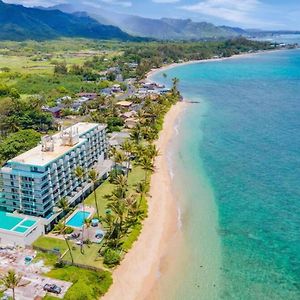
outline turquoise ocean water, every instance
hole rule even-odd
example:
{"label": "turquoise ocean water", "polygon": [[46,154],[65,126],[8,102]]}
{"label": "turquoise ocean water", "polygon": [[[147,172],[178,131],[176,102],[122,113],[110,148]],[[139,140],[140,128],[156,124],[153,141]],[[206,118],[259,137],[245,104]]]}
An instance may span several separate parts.
{"label": "turquoise ocean water", "polygon": [[199,101],[199,104],[189,104],[176,127],[177,136],[170,155],[170,169],[172,174],[181,216],[179,224],[183,241],[182,246],[177,246],[180,256],[174,260],[167,272],[161,276],[157,294],[163,299],[300,299],[300,49],[267,53],[215,62],[209,62],[180,66],[165,71],[167,78],[163,78],[162,73],[157,73],[152,79],[168,85],[173,77],[180,78],[180,89],[186,99]]}

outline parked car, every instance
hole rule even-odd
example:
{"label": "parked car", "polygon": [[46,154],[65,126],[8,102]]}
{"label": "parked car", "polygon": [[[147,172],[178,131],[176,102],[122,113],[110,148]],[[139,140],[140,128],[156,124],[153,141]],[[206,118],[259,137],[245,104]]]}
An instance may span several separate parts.
{"label": "parked car", "polygon": [[57,294],[60,294],[62,290],[60,287],[55,284],[45,284],[43,288],[45,291]]}
{"label": "parked car", "polygon": [[76,239],[80,237],[80,233],[76,232],[75,232],[71,234],[71,237],[74,239]]}

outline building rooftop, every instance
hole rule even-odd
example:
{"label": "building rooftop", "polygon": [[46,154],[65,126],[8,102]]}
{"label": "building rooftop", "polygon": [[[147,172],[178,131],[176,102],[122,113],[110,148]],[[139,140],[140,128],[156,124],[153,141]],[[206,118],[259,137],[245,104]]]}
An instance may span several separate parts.
{"label": "building rooftop", "polygon": [[[78,138],[72,143],[68,145],[63,145],[62,140],[62,132],[59,132],[51,137],[51,146],[53,149],[49,151],[42,151],[43,144],[41,144],[18,156],[8,161],[8,163],[18,163],[36,166],[45,166],[53,161],[57,159],[61,156],[74,149],[86,140],[83,138]],[[87,132],[100,124],[94,123],[85,123],[81,122],[83,123],[78,123],[62,131],[67,134],[73,133],[79,136]],[[104,129],[106,125],[102,125]]]}
{"label": "building rooftop", "polygon": [[121,101],[117,102],[118,107],[119,106],[128,107],[132,105],[133,103],[134,102],[126,101]]}
{"label": "building rooftop", "polygon": [[10,231],[17,232],[22,234],[26,232],[31,228],[37,223],[35,219],[26,216],[16,215],[2,211],[0,209],[0,230],[5,230]]}

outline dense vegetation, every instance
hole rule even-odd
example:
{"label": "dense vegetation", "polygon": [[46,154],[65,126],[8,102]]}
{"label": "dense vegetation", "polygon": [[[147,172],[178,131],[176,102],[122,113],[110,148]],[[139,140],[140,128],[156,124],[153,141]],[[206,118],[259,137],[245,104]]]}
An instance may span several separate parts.
{"label": "dense vegetation", "polygon": [[[52,115],[41,110],[46,105],[51,107],[56,105],[56,99],[67,95],[73,97],[79,92],[94,92],[99,93],[101,89],[111,86],[115,83],[119,83],[124,91],[128,87],[123,82],[116,82],[116,74],[108,71],[104,80],[100,72],[117,67],[124,80],[131,77],[141,79],[152,67],[160,67],[164,64],[169,63],[191,60],[211,58],[215,56],[225,57],[244,52],[249,52],[264,49],[270,49],[271,45],[266,43],[251,41],[241,38],[226,41],[204,42],[179,42],[119,43],[112,41],[107,42],[91,40],[70,40],[66,39],[39,43],[32,41],[28,41],[20,43],[12,42],[0,42],[0,81],[0,144],[2,148],[15,138],[15,152],[10,146],[0,156],[2,162],[27,149],[36,143],[36,136],[32,136],[28,144],[18,142],[23,134],[10,136],[20,130],[32,129],[40,133],[44,133],[56,128]],[[107,123],[110,131],[118,131],[123,125],[123,120],[119,118],[114,98],[98,96],[95,100],[90,102],[75,113],[69,109],[73,101],[64,100],[65,108],[62,115],[74,114],[88,120]],[[129,63],[137,63],[137,68],[130,68]],[[139,99],[131,98],[132,102],[139,103]]]}
{"label": "dense vegetation", "polygon": [[152,67],[159,67],[163,65],[163,63],[169,63],[182,61],[208,59],[215,56],[220,57],[229,57],[233,55],[260,50],[271,49],[270,43],[266,42],[261,42],[251,41],[244,38],[237,38],[232,40],[211,42],[176,42],[154,43],[149,43],[143,46],[135,44],[125,50],[124,57],[130,58],[140,63],[137,72],[139,77],[143,77]]}

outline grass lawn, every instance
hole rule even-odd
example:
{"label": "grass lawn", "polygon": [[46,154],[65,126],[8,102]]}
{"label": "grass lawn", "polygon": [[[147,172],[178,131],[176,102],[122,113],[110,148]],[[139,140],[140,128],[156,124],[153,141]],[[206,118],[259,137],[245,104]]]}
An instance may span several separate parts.
{"label": "grass lawn", "polygon": [[[107,179],[104,183],[99,186],[96,190],[97,197],[97,201],[99,209],[100,216],[105,216],[105,212],[107,204],[107,200],[105,197],[106,195],[111,194],[115,187],[115,185],[111,184]],[[144,172],[141,167],[137,166],[135,166],[129,174],[128,179],[128,187],[129,193],[131,193],[135,192],[136,186],[140,181],[144,179]],[[86,205],[95,207],[94,193],[92,193],[86,198],[85,203]]]}
{"label": "grass lawn", "polygon": [[54,254],[47,253],[41,252],[39,251],[34,259],[34,262],[39,262],[37,261],[43,260],[45,265],[49,266],[53,266],[57,263],[57,259],[58,257]]}
{"label": "grass lawn", "polygon": [[[98,257],[98,251],[100,248],[100,244],[84,245],[84,254],[81,254],[80,250],[80,246],[76,245],[70,241],[70,243],[72,250],[73,258],[75,263],[88,265],[100,268],[104,268],[103,263],[103,259],[100,257]],[[54,248],[59,248],[62,255],[68,248],[64,240],[59,239],[45,236],[41,236],[38,240],[35,241],[33,245],[39,247],[46,249],[52,250]],[[41,259],[45,260],[45,263],[50,262],[48,264],[54,265],[58,258],[55,255],[51,257],[47,254],[39,253],[36,259]],[[63,259],[71,262],[71,257],[69,253],[68,252]]]}
{"label": "grass lawn", "polygon": [[[66,266],[62,268],[55,268],[46,274],[45,275],[49,277],[66,281],[72,282],[73,284],[67,292],[64,298],[66,300],[72,300],[76,299],[81,300],[93,300],[98,298],[106,293],[112,283],[112,277],[110,272],[106,271],[102,271],[98,272],[89,270],[82,269],[74,266]],[[59,299],[52,296],[45,296],[44,300]]]}
{"label": "grass lawn", "polygon": [[[75,246],[72,251],[74,262],[79,264],[83,264],[95,267],[102,269],[106,269],[105,268],[103,264],[103,258],[98,256],[98,252],[100,248],[100,244],[92,244],[90,245],[84,245],[84,253],[83,255],[80,251],[80,247],[79,246]],[[66,260],[71,261],[71,257],[69,253],[67,253],[65,257],[62,259]]]}
{"label": "grass lawn", "polygon": [[46,73],[53,73],[53,69],[55,68],[51,65],[49,61],[33,61],[29,58],[31,57],[23,56],[18,56],[2,55],[4,56],[0,56],[0,68],[5,67],[9,67],[12,71],[16,72],[25,73],[37,73],[41,72]]}
{"label": "grass lawn", "polygon": [[[101,245],[98,244],[84,245],[84,254],[81,254],[79,246],[70,241],[73,257],[75,263],[88,265],[97,267],[101,269],[105,269],[103,262],[103,258],[97,255]],[[107,180],[96,189],[98,206],[100,211],[100,216],[105,216],[105,212],[107,204],[105,196],[111,193],[116,186],[112,184]],[[60,249],[61,254],[67,250],[67,246],[64,240],[56,238],[44,236],[42,236],[33,244],[35,246],[51,250],[54,248]],[[134,193],[136,188],[136,184],[144,179],[144,171],[139,167],[134,167],[128,178],[128,185],[129,193]],[[142,228],[141,224],[136,225],[124,239],[123,248],[125,252],[129,250],[136,239],[137,239]],[[85,199],[85,205],[94,206],[94,195],[93,193]],[[55,257],[49,257],[46,255],[46,263],[50,258],[50,263],[55,264]],[[143,199],[142,204],[144,211],[147,211],[147,203],[146,199]],[[68,252],[63,259],[66,260],[71,261],[71,257]],[[40,258],[45,258],[41,256]]]}
{"label": "grass lawn", "polygon": [[67,246],[64,240],[61,239],[44,236],[42,236],[36,240],[33,244],[33,246],[39,247],[51,250],[54,248],[56,248],[60,249],[61,254],[67,250]]}

